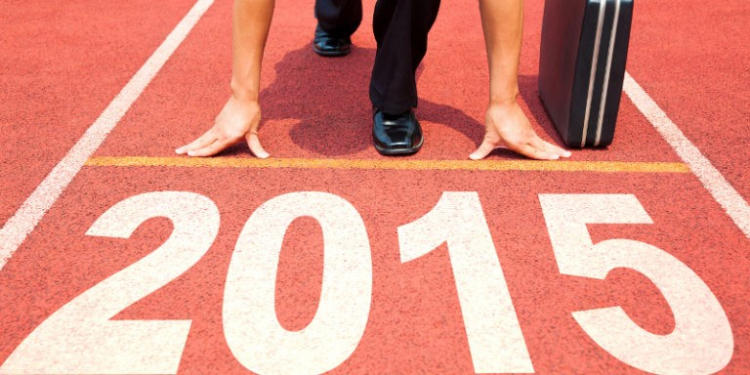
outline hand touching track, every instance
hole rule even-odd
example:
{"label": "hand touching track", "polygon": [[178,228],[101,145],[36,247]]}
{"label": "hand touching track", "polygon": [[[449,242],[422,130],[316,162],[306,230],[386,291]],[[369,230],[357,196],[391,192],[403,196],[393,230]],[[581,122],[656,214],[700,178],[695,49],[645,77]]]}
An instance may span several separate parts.
{"label": "hand touching track", "polygon": [[239,0],[234,2],[232,32],[233,47],[232,52],[232,79],[231,83],[232,95],[218,115],[212,128],[191,143],[175,150],[177,154],[186,154],[190,156],[212,156],[245,138],[252,153],[259,158],[266,158],[270,155],[261,147],[257,133],[261,118],[261,112],[258,100],[259,96],[262,59],[274,8],[274,0]]}
{"label": "hand touching track", "polygon": [[175,150],[176,154],[186,154],[190,156],[213,156],[244,139],[248,144],[251,152],[258,158],[266,158],[270,155],[261,146],[258,136],[258,129],[261,118],[261,110],[257,101],[243,101],[232,96],[227,102],[222,110],[216,118],[214,126],[196,140]]}
{"label": "hand touching track", "polygon": [[485,117],[486,134],[483,142],[470,158],[475,160],[485,158],[494,148],[506,148],[533,159],[552,160],[571,156],[569,152],[547,142],[538,137],[517,102],[518,92],[518,70],[522,43],[523,23],[523,1],[506,1],[480,0],[480,10],[485,38],[490,76],[490,104]]}
{"label": "hand touching track", "polygon": [[491,104],[487,110],[485,120],[486,132],[483,142],[475,152],[470,155],[470,159],[477,160],[485,157],[497,148],[506,148],[533,159],[548,160],[556,160],[562,157],[569,157],[571,153],[540,138],[533,129],[518,103],[514,101],[512,105]]}

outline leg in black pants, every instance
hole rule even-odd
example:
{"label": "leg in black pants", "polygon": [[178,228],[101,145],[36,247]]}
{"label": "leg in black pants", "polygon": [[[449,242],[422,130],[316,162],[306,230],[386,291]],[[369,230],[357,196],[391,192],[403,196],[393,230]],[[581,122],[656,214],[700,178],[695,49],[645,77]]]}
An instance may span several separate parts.
{"label": "leg in black pants", "polygon": [[349,53],[351,44],[350,37],[356,30],[360,24],[362,19],[362,5],[361,0],[316,0],[315,7],[315,15],[318,20],[318,25],[315,32],[315,38],[313,44],[314,51],[320,55],[325,56],[342,56]]}
{"label": "leg in black pants", "polygon": [[373,22],[373,29],[377,44],[377,51],[370,86],[370,98],[375,109],[373,135],[376,149],[382,154],[387,155],[412,154],[418,151],[423,141],[421,129],[411,109],[417,106],[416,71],[426,53],[428,33],[435,21],[441,0],[377,0]]}

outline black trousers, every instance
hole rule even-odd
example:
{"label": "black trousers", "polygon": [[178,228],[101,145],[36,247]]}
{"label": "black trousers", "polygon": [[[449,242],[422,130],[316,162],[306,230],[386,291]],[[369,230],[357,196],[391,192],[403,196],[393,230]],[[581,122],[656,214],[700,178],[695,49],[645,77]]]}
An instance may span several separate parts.
{"label": "black trousers", "polygon": [[[378,45],[370,83],[369,94],[373,106],[391,114],[398,114],[417,106],[416,71],[426,53],[428,34],[437,16],[440,0],[377,0],[373,18],[373,32]],[[347,37],[354,33],[362,20],[362,7],[361,0],[316,0],[315,14],[321,28],[335,35]]]}

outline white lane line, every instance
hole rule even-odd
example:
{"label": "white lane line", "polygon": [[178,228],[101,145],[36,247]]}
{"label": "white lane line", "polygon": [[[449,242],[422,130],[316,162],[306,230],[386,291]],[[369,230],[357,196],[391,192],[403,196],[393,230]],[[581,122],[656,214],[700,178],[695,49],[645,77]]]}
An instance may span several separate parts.
{"label": "white lane line", "polygon": [[750,207],[744,199],[700,151],[683,133],[658,105],[628,73],[625,74],[624,91],[639,110],[650,122],[689,167],[713,197],[724,209],[729,216],[742,231],[749,240],[750,238]]}
{"label": "white lane line", "polygon": [[203,15],[213,3],[213,0],[199,0],[163,42],[78,141],[48,175],[0,230],[0,271],[8,260],[42,219],[83,166],[86,161],[100,146],[112,130],[144,90]]}

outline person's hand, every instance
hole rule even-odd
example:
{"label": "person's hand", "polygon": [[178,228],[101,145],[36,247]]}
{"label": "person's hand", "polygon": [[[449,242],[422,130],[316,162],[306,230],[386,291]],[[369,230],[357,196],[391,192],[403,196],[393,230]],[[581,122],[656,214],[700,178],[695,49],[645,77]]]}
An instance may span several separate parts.
{"label": "person's hand", "polygon": [[506,148],[533,159],[546,160],[556,160],[562,157],[571,157],[571,152],[543,140],[537,135],[517,102],[510,105],[491,104],[487,110],[485,122],[486,132],[483,142],[470,156],[471,159],[476,160],[482,159],[491,153],[495,148]]}
{"label": "person's hand", "polygon": [[252,153],[259,158],[266,158],[270,155],[262,148],[257,134],[261,118],[261,110],[257,101],[243,101],[231,96],[215,120],[213,127],[194,141],[175,150],[178,155],[186,154],[190,156],[213,156],[244,139],[247,143]]}

